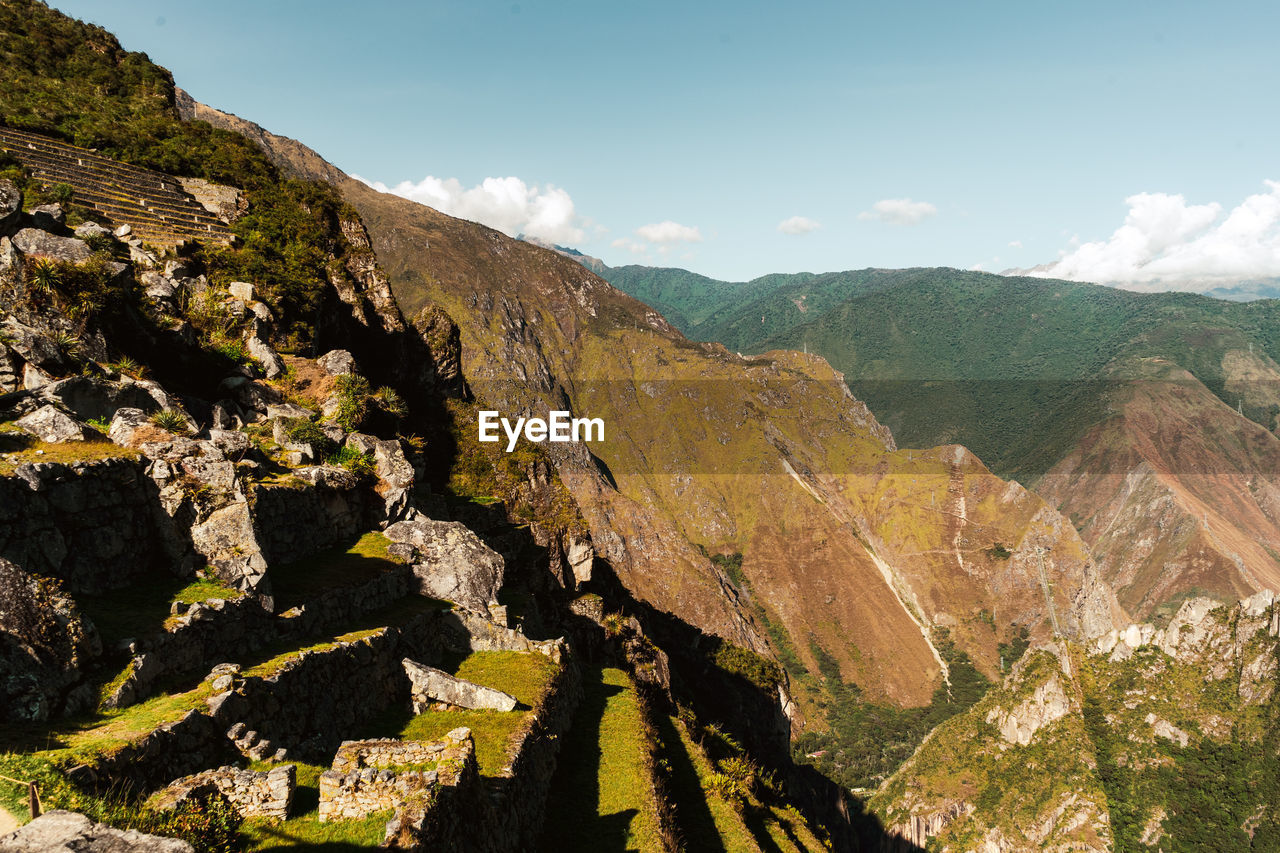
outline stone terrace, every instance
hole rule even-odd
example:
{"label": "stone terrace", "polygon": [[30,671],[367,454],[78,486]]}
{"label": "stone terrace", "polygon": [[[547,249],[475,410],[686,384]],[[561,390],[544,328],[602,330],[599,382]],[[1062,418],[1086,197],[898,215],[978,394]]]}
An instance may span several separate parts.
{"label": "stone terrace", "polygon": [[[103,214],[117,224],[129,224],[138,238],[153,245],[170,247],[189,239],[227,243],[233,238],[227,223],[204,207],[185,191],[183,181],[167,174],[119,162],[88,149],[80,148],[48,137],[0,126],[0,148],[20,161],[33,177],[49,185],[63,183],[74,189],[74,200]],[[224,190],[223,196],[232,190],[201,182],[203,197],[208,187]]]}

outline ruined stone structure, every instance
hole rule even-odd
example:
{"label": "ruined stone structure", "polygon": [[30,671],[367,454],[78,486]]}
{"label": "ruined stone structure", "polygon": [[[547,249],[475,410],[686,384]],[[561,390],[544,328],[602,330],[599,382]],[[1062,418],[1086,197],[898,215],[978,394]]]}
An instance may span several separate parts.
{"label": "ruined stone structure", "polygon": [[150,799],[148,806],[162,810],[175,808],[186,799],[199,799],[215,793],[223,796],[245,817],[287,818],[292,803],[296,782],[296,766],[288,763],[264,772],[257,772],[228,766],[206,771],[176,780]]}

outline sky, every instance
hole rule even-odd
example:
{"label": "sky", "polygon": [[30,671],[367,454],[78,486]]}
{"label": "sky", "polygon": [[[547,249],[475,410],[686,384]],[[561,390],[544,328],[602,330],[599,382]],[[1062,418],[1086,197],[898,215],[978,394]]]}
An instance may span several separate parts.
{"label": "sky", "polygon": [[1272,2],[948,2],[817,3],[532,0],[421,2],[51,0],[51,6],[114,31],[126,48],[145,52],[198,100],[301,140],[351,175],[465,218],[579,249],[612,265],[636,263],[684,267],[719,279],[744,281],[767,273],[940,265],[998,271],[1013,269],[1142,289],[1199,289],[1280,275],[1280,49],[1280,4]]}

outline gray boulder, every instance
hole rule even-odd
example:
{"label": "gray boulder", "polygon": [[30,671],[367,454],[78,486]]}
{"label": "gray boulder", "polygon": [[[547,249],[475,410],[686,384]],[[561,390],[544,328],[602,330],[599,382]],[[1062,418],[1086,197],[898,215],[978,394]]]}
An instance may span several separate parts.
{"label": "gray boulder", "polygon": [[108,434],[111,441],[122,446],[134,447],[146,442],[162,438],[165,432],[150,421],[150,417],[147,412],[137,408],[126,407],[118,409],[114,414]]}
{"label": "gray boulder", "polygon": [[497,594],[504,581],[505,569],[503,558],[483,543],[475,533],[459,522],[443,522],[419,516],[387,526],[384,534],[391,542],[412,545],[415,555],[414,574],[420,594],[447,600],[477,613],[487,613],[489,604],[496,601]]}
{"label": "gray boulder", "polygon": [[154,411],[160,407],[147,389],[132,381],[116,382],[88,375],[78,375],[51,383],[39,389],[38,395],[41,399],[67,410],[82,420],[110,419],[119,408],[134,408],[145,411]]}
{"label": "gray boulder", "polygon": [[514,710],[518,703],[515,697],[495,689],[478,685],[451,675],[441,670],[404,658],[402,664],[410,683],[410,692],[414,713],[421,713],[429,709],[432,703],[441,702],[458,707],[475,710],[487,709],[505,712]]}
{"label": "gray boulder", "polygon": [[55,203],[33,207],[30,213],[34,227],[49,231],[61,230],[65,226],[66,214],[61,204]]}
{"label": "gray boulder", "polygon": [[346,350],[333,350],[323,355],[317,359],[317,364],[329,374],[333,376],[357,373],[356,363],[352,354]]}
{"label": "gray boulder", "polygon": [[250,283],[237,281],[229,283],[228,288],[229,293],[234,297],[246,303],[254,301],[254,286]]}
{"label": "gray boulder", "polygon": [[124,831],[102,824],[96,824],[82,814],[62,810],[54,810],[42,815],[9,835],[0,838],[0,851],[7,853],[194,853],[194,848],[186,842],[176,839],[144,834],[134,830]]}
{"label": "gray boulder", "polygon": [[23,199],[22,193],[11,180],[3,179],[0,183],[0,235],[10,233],[10,229],[17,224],[21,216]]}
{"label": "gray boulder", "polygon": [[270,345],[257,336],[251,336],[246,343],[247,348],[251,356],[261,363],[268,379],[275,379],[285,373],[285,365],[281,358]]}
{"label": "gray boulder", "polygon": [[83,441],[86,436],[79,423],[52,405],[46,405],[14,422],[17,427],[47,443],[58,443],[70,441]]}
{"label": "gray boulder", "polygon": [[111,236],[111,231],[97,222],[87,221],[77,226],[74,230],[75,236],[81,239],[98,236]]}
{"label": "gray boulder", "polygon": [[93,252],[85,241],[72,237],[61,237],[38,228],[25,228],[18,231],[12,238],[14,246],[24,255],[48,258],[56,261],[80,263],[89,259]]}

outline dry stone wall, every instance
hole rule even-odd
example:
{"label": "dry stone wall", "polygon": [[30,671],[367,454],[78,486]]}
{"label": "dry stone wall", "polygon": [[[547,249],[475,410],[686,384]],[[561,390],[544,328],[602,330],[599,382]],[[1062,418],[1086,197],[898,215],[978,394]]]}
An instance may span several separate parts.
{"label": "dry stone wall", "polygon": [[259,772],[228,766],[206,771],[177,780],[150,799],[148,805],[159,810],[170,810],[187,799],[197,799],[216,793],[223,795],[243,817],[262,817],[274,819],[287,818],[296,786],[296,765],[280,765],[268,771]]}
{"label": "dry stone wall", "polygon": [[[346,743],[339,749],[333,768],[320,776],[320,821],[362,818],[382,811],[413,810],[423,823],[440,824],[438,815],[433,821],[431,811],[452,808],[454,796],[459,788],[478,787],[480,783],[470,729],[458,728],[448,733],[442,740],[433,742],[408,742],[374,741]],[[441,849],[456,849],[439,837],[432,839]]]}
{"label": "dry stone wall", "polygon": [[95,593],[124,586],[140,576],[165,564],[166,560],[162,543],[166,531],[157,523],[155,489],[139,460],[121,458],[63,464],[31,463],[19,466],[11,476],[0,477],[0,555],[32,574],[62,579],[71,593]]}
{"label": "dry stone wall", "polygon": [[253,492],[253,524],[256,538],[268,564],[290,563],[316,552],[351,540],[369,528],[370,492],[357,478],[342,469],[309,469],[316,473],[315,482],[304,485],[258,485]]}

